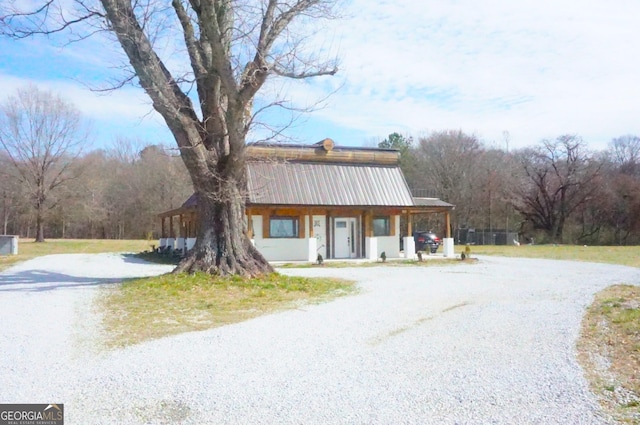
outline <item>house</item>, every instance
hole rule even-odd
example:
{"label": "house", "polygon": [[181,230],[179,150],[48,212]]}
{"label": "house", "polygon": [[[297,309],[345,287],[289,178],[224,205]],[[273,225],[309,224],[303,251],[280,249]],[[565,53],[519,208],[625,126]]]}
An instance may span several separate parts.
{"label": "house", "polygon": [[[454,206],[435,198],[414,198],[400,169],[398,150],[386,149],[335,146],[331,139],[326,139],[313,145],[269,144],[251,144],[247,146],[247,183],[246,216],[249,237],[268,261],[316,261],[318,254],[327,259],[343,259],[360,258],[375,260],[384,252],[387,258],[400,257],[400,217],[404,216],[408,224],[404,242],[404,257],[413,258],[416,252],[412,234],[412,217],[417,214],[445,213],[446,229],[450,229],[449,215]],[[197,196],[193,195],[180,208],[159,214],[162,224],[161,247],[168,246],[175,249],[192,249],[197,233]],[[453,256],[453,240],[447,230],[443,250],[446,256]]]}

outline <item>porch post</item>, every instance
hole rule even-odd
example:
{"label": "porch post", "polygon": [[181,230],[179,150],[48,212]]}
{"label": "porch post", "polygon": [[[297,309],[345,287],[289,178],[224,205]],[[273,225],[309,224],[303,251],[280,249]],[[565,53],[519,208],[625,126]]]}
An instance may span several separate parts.
{"label": "porch post", "polygon": [[165,245],[166,247],[166,238],[167,238],[165,226],[165,218],[167,217],[162,216],[160,217],[161,223],[161,233],[159,243],[159,248],[164,248]]}
{"label": "porch post", "polygon": [[455,258],[454,244],[454,240],[451,236],[450,223],[450,213],[447,209],[445,212],[445,222],[446,226],[445,233],[446,236],[443,242],[443,246],[444,256],[450,258]]}
{"label": "porch post", "polygon": [[314,235],[313,222],[313,217],[312,212],[308,211],[308,215],[307,216],[309,221],[308,230],[307,246],[308,248],[308,262],[316,262],[318,253],[317,240]]}
{"label": "porch post", "polygon": [[372,225],[373,215],[371,210],[365,212],[365,258],[371,261],[377,261],[379,255],[378,253],[377,238],[373,236],[373,223]]}
{"label": "porch post", "polygon": [[405,258],[408,259],[414,259],[416,254],[415,245],[415,241],[412,234],[412,216],[408,211],[407,215],[407,234],[404,238],[403,243]]}
{"label": "porch post", "polygon": [[445,220],[446,230],[445,232],[446,238],[451,238],[451,232],[450,215],[449,211],[445,211]]}

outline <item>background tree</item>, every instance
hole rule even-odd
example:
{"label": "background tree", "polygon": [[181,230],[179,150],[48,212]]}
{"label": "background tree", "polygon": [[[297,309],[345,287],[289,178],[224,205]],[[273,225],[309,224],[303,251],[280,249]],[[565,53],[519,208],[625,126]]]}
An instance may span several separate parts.
{"label": "background tree", "polygon": [[479,197],[481,169],[478,165],[484,153],[483,147],[475,136],[468,135],[458,130],[447,130],[432,133],[427,137],[420,138],[415,150],[416,166],[416,172],[412,175],[410,184],[418,196],[437,196],[457,206],[452,215],[453,226],[466,225],[473,222],[473,216],[478,204],[475,199]]}
{"label": "background tree", "polygon": [[640,137],[632,135],[625,135],[614,139],[610,142],[606,154],[611,162],[616,167],[618,172],[627,175],[638,177],[640,177]]}
{"label": "background tree", "polygon": [[78,169],[73,169],[73,162],[80,152],[80,145],[86,140],[86,135],[79,111],[59,97],[48,91],[43,91],[33,86],[20,89],[7,99],[0,108],[0,145],[13,168],[17,171],[16,176],[28,191],[36,217],[36,242],[43,242],[45,214],[56,202],[51,202],[51,194],[70,180],[78,176]]}
{"label": "background tree", "polygon": [[574,135],[563,135],[554,140],[544,140],[539,147],[523,149],[517,153],[522,167],[522,176],[521,183],[515,194],[514,206],[533,227],[545,232],[552,242],[561,242],[565,223],[577,209],[591,199],[598,188],[597,183],[600,167],[586,148],[581,138]]}
{"label": "background tree", "polygon": [[388,137],[377,144],[379,148],[388,149],[395,149],[399,151],[400,157],[400,165],[407,180],[411,179],[416,170],[417,163],[413,154],[413,138],[404,136],[399,133],[395,132],[388,135]]}
{"label": "background tree", "polygon": [[[245,139],[253,120],[252,111],[253,100],[269,76],[281,76],[299,79],[336,73],[335,66],[316,61],[301,45],[304,38],[295,33],[319,18],[330,16],[334,1],[318,0],[239,2],[228,0],[173,0],[170,5],[152,1],[100,0],[101,7],[93,6],[87,1],[75,0],[76,9],[71,13],[64,4],[45,0],[31,12],[18,11],[4,19],[6,33],[18,37],[41,33],[53,33],[79,22],[100,26],[106,21],[106,28],[117,38],[140,84],[152,100],[154,109],[163,117],[175,139],[198,196],[200,226],[196,246],[175,270],[192,272],[200,270],[212,273],[250,276],[272,271],[271,267],[246,236],[244,201],[246,194]],[[191,69],[190,75],[172,74],[162,56],[162,50],[155,48],[153,42],[164,33],[180,33]],[[196,106],[186,91],[195,86]],[[181,82],[188,82],[183,89]]]}

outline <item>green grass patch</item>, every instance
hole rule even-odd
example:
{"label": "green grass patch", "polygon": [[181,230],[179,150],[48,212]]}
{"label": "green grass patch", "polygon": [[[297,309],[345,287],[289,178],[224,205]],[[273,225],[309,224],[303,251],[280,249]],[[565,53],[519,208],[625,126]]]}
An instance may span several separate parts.
{"label": "green grass patch", "polygon": [[598,293],[583,319],[580,337],[578,343],[578,357],[585,370],[592,389],[599,397],[603,406],[618,420],[625,423],[640,423],[640,287],[627,285],[614,285]]}
{"label": "green grass patch", "polygon": [[93,239],[89,240],[73,239],[49,239],[42,243],[35,243],[33,239],[26,239],[20,238],[18,244],[18,255],[6,255],[0,256],[0,271],[20,262],[28,260],[36,257],[54,254],[81,253],[129,252],[139,252],[150,249],[152,242],[145,240],[113,240]]}
{"label": "green grass patch", "polygon": [[302,304],[322,302],[355,292],[356,288],[353,282],[331,278],[313,278],[291,277],[274,273],[261,279],[245,279],[238,277],[221,278],[201,273],[191,274],[168,274],[156,277],[128,281],[114,288],[106,289],[98,301],[102,312],[107,346],[124,346],[183,332],[203,330],[249,319],[270,312],[293,308]]}

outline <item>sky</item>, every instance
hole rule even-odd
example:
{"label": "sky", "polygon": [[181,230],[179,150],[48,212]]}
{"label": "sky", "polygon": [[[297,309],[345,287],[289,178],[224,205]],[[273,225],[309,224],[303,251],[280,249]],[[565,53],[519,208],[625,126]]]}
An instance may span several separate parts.
{"label": "sky", "polygon": [[[565,134],[578,134],[593,149],[604,149],[613,138],[627,134],[640,135],[640,24],[640,2],[633,0],[596,1],[592,0],[482,0],[343,0],[337,20],[323,21],[308,40],[312,51],[338,60],[340,70],[335,76],[295,82],[269,81],[262,95],[278,94],[289,99],[296,109],[316,105],[313,111],[299,116],[282,134],[288,140],[310,144],[330,136],[340,146],[371,146],[394,132],[417,138],[441,130],[454,129],[475,135],[489,146],[512,149],[531,145]],[[126,64],[118,46],[100,37],[68,44],[65,39],[39,37],[17,41],[0,38],[0,103],[19,87],[30,83],[54,91],[77,106],[92,123],[94,147],[107,147],[117,138],[131,138],[153,143],[174,143],[162,119],[153,110],[147,95],[139,88],[130,86],[105,94],[90,90],[105,86],[121,75],[121,67]],[[179,45],[168,42],[163,46],[171,69],[185,69]],[[290,120],[290,112],[272,110],[261,118],[272,127]],[[250,135],[254,141],[264,134],[258,130]]]}

